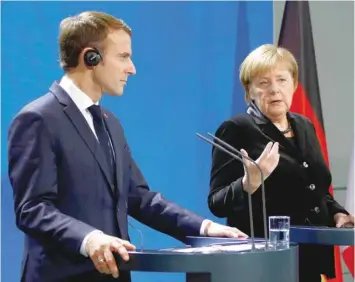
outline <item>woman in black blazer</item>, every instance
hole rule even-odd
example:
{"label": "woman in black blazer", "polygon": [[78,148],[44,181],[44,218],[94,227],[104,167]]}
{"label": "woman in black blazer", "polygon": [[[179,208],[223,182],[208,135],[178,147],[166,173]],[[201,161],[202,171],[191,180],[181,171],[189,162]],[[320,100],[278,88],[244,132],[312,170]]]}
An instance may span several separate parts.
{"label": "woman in black blazer", "polygon": [[[354,224],[354,217],[335,201],[328,191],[331,183],[331,174],[323,158],[313,125],[310,120],[301,115],[289,112],[292,99],[298,80],[298,67],[293,55],[285,49],[270,45],[263,45],[251,52],[241,65],[240,79],[246,91],[245,96],[248,106],[247,113],[241,114],[222,123],[215,135],[253,159],[260,165],[265,176],[265,189],[267,216],[276,215],[290,215],[292,225],[333,226],[341,227],[345,224]],[[228,224],[250,234],[246,186],[248,176],[251,183],[255,236],[264,237],[260,184],[260,175],[255,165],[244,159],[245,171],[242,163],[238,162],[222,151],[213,148],[210,187],[208,199],[209,209],[216,217],[226,217]],[[300,245],[300,282],[310,282],[321,281],[321,273],[331,277],[335,277],[333,246]]]}

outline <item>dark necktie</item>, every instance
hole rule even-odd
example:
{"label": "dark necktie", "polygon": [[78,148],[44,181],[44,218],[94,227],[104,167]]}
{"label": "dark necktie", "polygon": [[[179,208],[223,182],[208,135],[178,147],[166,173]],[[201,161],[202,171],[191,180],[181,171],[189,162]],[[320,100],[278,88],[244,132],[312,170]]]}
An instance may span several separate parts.
{"label": "dark necktie", "polygon": [[112,180],[114,184],[115,183],[114,178],[115,165],[114,158],[110,141],[108,133],[106,129],[105,124],[102,113],[101,107],[97,105],[93,105],[88,108],[88,109],[91,114],[92,114],[95,131],[97,136],[103,152],[106,158],[109,168],[111,176],[111,182]]}

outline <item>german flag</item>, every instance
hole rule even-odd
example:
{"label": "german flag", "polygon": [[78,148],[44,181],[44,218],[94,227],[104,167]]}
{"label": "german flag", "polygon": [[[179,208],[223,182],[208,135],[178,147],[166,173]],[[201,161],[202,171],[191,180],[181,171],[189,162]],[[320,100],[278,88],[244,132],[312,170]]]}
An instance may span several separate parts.
{"label": "german flag", "polygon": [[[355,185],[355,142],[354,140],[354,145],[351,160],[349,172],[347,189],[346,198],[346,202],[345,207],[349,213],[354,214],[354,207]],[[342,255],[344,262],[353,278],[354,278],[355,274],[354,273],[355,271],[354,266],[354,255],[355,251],[354,246],[344,246],[342,249]]]}
{"label": "german flag", "polygon": [[[329,161],[324,126],[321,103],[317,71],[315,51],[314,47],[310,13],[308,1],[286,1],[280,33],[278,45],[286,48],[292,52],[298,62],[299,68],[299,83],[294,95],[293,102],[290,110],[307,116],[314,124],[319,142],[326,162],[329,167]],[[343,281],[339,246],[335,246],[335,268],[336,278],[329,280],[322,277],[323,281],[339,282]],[[333,189],[330,185],[329,191],[333,196]]]}

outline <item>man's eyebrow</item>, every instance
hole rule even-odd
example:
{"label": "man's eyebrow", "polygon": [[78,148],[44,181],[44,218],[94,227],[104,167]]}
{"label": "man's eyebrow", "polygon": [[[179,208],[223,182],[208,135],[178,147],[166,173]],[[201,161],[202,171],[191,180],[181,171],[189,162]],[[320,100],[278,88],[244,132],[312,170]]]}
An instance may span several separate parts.
{"label": "man's eyebrow", "polygon": [[131,53],[127,52],[122,52],[118,54],[122,57],[131,57]]}

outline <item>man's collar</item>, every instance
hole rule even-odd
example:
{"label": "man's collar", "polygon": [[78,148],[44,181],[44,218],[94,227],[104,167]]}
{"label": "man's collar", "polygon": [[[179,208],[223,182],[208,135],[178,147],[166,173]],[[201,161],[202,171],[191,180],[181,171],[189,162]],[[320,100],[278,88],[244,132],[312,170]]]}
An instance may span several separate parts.
{"label": "man's collar", "polygon": [[70,97],[79,109],[80,111],[84,111],[85,110],[89,107],[94,104],[98,105],[98,102],[94,103],[88,95],[87,95],[80,89],[75,84],[67,75],[64,75],[61,80],[59,84],[66,92]]}

